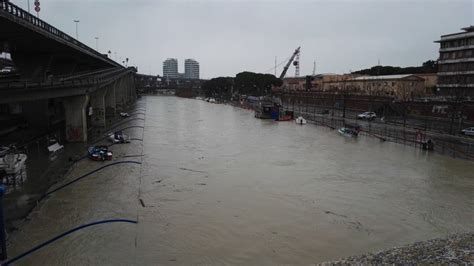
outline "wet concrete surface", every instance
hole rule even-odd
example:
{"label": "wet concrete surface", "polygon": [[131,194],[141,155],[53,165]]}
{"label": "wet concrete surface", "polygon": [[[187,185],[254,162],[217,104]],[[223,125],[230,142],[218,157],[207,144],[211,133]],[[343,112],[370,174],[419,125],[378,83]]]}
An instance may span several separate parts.
{"label": "wet concrete surface", "polygon": [[[251,111],[225,105],[218,105],[196,100],[168,97],[145,97],[137,104],[137,108],[146,109],[146,121],[132,120],[129,125],[145,125],[145,129],[131,128],[128,132],[132,137],[145,140],[113,146],[114,161],[129,160],[142,161],[142,165],[122,165],[108,168],[51,195],[37,207],[10,237],[9,255],[13,256],[37,244],[76,226],[99,219],[122,218],[138,220],[138,224],[110,224],[83,230],[56,242],[20,261],[17,265],[71,265],[250,264],[310,264],[368,252],[473,229],[474,164],[367,137],[348,139],[329,129],[312,125],[299,126],[291,122],[277,122],[255,119]],[[62,183],[73,179],[105,164],[84,160],[75,165]]]}

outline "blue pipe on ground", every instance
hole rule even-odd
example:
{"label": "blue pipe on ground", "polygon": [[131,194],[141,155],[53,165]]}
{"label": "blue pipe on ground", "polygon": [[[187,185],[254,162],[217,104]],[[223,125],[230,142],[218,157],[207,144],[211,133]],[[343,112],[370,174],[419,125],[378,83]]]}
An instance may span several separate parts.
{"label": "blue pipe on ground", "polygon": [[107,220],[103,220],[85,224],[69,230],[40,244],[25,252],[17,256],[2,263],[2,265],[8,265],[24,257],[29,255],[38,250],[70,234],[85,228],[101,224],[110,223],[130,223],[137,224],[138,222],[133,220],[123,219],[109,219]]}
{"label": "blue pipe on ground", "polygon": [[141,164],[141,162],[133,161],[118,161],[120,162],[116,162],[105,165],[94,170],[75,179],[63,185],[62,185],[55,189],[44,194],[38,201],[39,202],[45,198],[47,196],[53,193],[70,185],[86,177],[103,169],[108,167],[120,164],[132,163],[133,164]]}

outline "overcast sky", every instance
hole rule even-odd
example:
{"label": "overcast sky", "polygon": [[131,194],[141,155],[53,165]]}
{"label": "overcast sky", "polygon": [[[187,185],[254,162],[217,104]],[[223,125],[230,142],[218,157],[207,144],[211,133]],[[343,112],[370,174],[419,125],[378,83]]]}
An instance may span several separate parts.
{"label": "overcast sky", "polygon": [[[79,20],[79,40],[95,48],[95,36],[99,37],[99,49],[103,54],[110,50],[120,58],[130,57],[130,64],[138,66],[139,73],[162,75],[162,63],[167,57],[179,58],[179,72],[184,72],[184,58],[193,58],[200,62],[202,79],[220,76],[233,76],[243,70],[272,73],[276,55],[278,63],[288,58],[297,46],[301,46],[301,75],[311,74],[315,60],[317,73],[343,73],[376,65],[379,59],[382,65],[414,66],[430,59],[437,59],[439,45],[433,42],[442,35],[457,32],[463,27],[474,24],[474,0],[438,0],[413,1],[404,0],[322,1],[296,0],[278,1],[263,0],[257,1],[215,0],[169,1],[149,0],[41,0],[40,18],[75,37],[74,19]],[[28,0],[10,0],[26,9]],[[291,67],[287,75],[293,77],[295,69]],[[282,70],[281,65],[277,70],[278,75]]]}

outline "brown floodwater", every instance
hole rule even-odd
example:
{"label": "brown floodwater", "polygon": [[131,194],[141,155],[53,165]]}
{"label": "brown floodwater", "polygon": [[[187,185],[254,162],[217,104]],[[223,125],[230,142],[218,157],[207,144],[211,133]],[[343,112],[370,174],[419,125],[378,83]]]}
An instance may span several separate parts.
{"label": "brown floodwater", "polygon": [[[134,138],[144,138],[144,142],[134,141],[130,144],[113,146],[115,161],[126,160],[143,161],[142,165],[122,165],[105,169],[52,195],[35,209],[19,230],[10,236],[10,257],[75,226],[100,219],[123,218],[138,220],[138,224],[114,224],[98,226],[80,231],[56,242],[19,261],[19,265],[76,265],[239,264],[310,264],[405,244],[453,233],[474,230],[474,163],[422,151],[410,147],[362,136],[357,139],[343,137],[333,130],[308,124],[300,127],[293,122],[277,122],[255,119],[252,111],[196,100],[171,97],[145,97],[135,107],[146,111],[146,120],[133,121],[130,125],[145,125],[145,129],[136,128],[126,131]],[[66,178],[65,182],[99,167],[101,163],[80,161]]]}

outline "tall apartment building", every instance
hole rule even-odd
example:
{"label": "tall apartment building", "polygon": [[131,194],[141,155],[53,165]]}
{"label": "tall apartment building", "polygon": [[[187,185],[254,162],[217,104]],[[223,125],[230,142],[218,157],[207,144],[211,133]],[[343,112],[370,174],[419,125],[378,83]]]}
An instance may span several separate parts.
{"label": "tall apartment building", "polygon": [[438,63],[439,64],[438,73],[438,83],[437,88],[440,95],[461,99],[467,97],[474,98],[474,26],[469,26],[471,27],[462,28],[463,32],[455,33],[441,36],[441,39],[435,42],[441,43],[439,51],[440,55]]}
{"label": "tall apartment building", "polygon": [[178,60],[174,58],[167,58],[163,63],[163,77],[175,79],[176,78],[178,78]]}
{"label": "tall apartment building", "polygon": [[186,59],[185,62],[185,78],[188,79],[199,79],[199,64],[196,60],[192,59]]}

